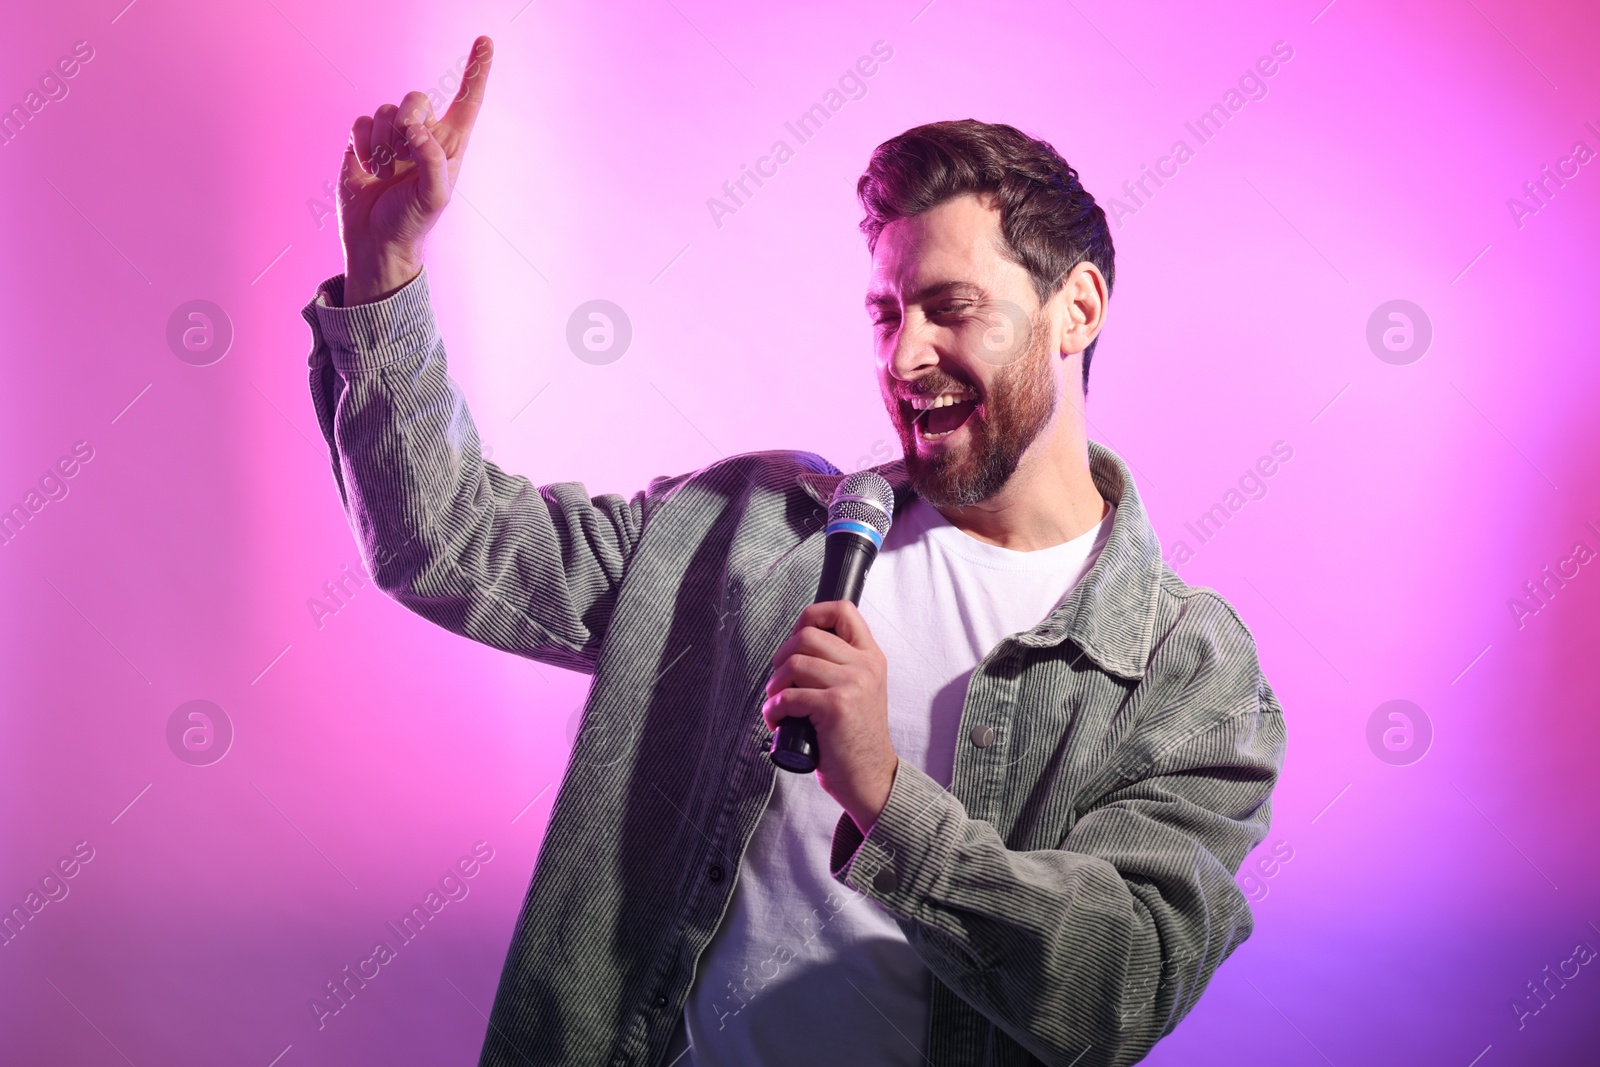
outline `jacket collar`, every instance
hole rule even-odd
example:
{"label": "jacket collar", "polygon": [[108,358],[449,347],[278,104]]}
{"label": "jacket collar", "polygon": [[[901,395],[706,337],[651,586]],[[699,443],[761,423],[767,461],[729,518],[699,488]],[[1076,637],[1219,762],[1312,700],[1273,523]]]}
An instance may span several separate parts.
{"label": "jacket collar", "polygon": [[[903,459],[897,459],[884,464],[864,469],[877,473],[886,479],[893,490],[896,514],[916,497]],[[833,494],[839,482],[843,481],[847,474],[815,471],[802,471],[798,476],[799,483],[814,500],[826,509],[831,503]]]}
{"label": "jacket collar", "polygon": [[[1110,449],[1090,439],[1088,446],[1091,475],[1101,495],[1117,507],[1112,528],[1098,560],[1065,600],[1049,617],[1016,640],[1025,646],[1048,647],[1070,639],[1103,670],[1126,679],[1142,678],[1147,667],[1154,635],[1157,594],[1163,573],[1159,542],[1144,509],[1125,461]],[[893,488],[897,513],[915,498],[903,458],[870,469],[883,476]],[[797,475],[800,484],[811,498],[826,508],[844,474],[807,471]]]}

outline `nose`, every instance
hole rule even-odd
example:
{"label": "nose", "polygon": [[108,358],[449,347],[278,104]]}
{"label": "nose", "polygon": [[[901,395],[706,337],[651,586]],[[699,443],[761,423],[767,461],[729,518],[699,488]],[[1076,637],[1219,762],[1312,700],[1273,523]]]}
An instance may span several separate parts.
{"label": "nose", "polygon": [[914,379],[927,369],[938,364],[939,356],[932,342],[930,326],[922,316],[908,312],[890,343],[891,347],[886,360],[887,371],[895,378],[904,381]]}

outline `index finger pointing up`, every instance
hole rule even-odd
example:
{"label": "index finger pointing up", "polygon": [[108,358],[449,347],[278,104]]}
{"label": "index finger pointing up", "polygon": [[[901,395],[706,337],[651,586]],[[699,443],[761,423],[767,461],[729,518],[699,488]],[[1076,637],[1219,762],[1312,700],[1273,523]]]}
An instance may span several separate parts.
{"label": "index finger pointing up", "polygon": [[461,86],[441,122],[463,136],[470,133],[482,104],[486,84],[493,56],[493,42],[487,35],[476,38],[469,62],[463,74]]}

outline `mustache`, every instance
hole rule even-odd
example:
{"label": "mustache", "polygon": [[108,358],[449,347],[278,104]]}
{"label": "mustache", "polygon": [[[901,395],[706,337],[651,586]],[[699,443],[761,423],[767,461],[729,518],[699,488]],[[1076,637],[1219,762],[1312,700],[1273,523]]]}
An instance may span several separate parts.
{"label": "mustache", "polygon": [[936,377],[920,378],[915,385],[892,389],[891,394],[896,400],[905,401],[915,398],[935,396],[948,391],[952,392],[967,391],[980,400],[984,398],[984,391],[974,384],[943,374]]}

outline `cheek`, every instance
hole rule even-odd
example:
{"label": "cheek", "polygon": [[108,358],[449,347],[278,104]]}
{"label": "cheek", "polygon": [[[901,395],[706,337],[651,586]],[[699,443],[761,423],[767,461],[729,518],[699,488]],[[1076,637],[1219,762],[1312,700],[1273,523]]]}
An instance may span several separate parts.
{"label": "cheek", "polygon": [[880,397],[883,402],[886,409],[892,417],[897,417],[899,405],[890,390],[888,383],[880,377]]}

